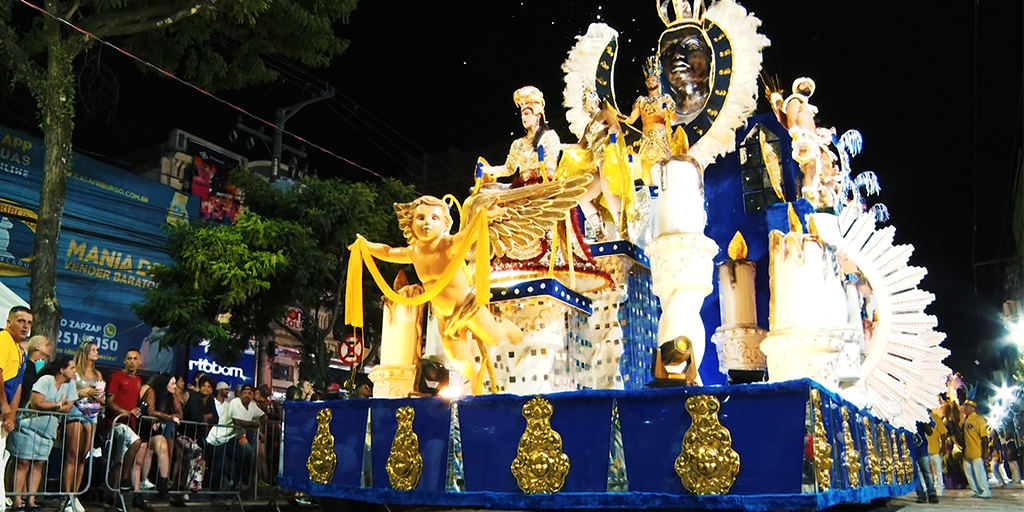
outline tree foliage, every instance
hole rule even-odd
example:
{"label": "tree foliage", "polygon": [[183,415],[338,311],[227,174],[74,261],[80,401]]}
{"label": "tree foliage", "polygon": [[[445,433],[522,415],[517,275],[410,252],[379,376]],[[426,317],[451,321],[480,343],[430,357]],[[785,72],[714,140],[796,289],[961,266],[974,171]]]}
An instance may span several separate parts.
{"label": "tree foliage", "polygon": [[359,0],[43,0],[40,12],[32,7],[40,3],[0,0],[0,64],[13,70],[16,82],[26,86],[36,101],[46,149],[32,271],[30,299],[36,317],[35,332],[56,339],[61,313],[54,280],[66,184],[65,177],[71,166],[76,90],[74,66],[82,64],[82,55],[97,45],[96,38],[113,41],[134,54],[209,90],[241,87],[273,81],[278,73],[266,65],[264,58],[277,56],[297,61],[309,67],[323,67],[346,49],[348,43],[334,35],[334,23],[347,21]]}
{"label": "tree foliage", "polygon": [[[133,307],[138,315],[149,324],[168,327],[162,343],[172,346],[189,346],[207,338],[215,355],[231,360],[247,348],[251,339],[261,340],[271,338],[274,324],[302,341],[307,358],[306,371],[312,369],[315,380],[326,381],[329,358],[324,340],[333,332],[343,297],[349,253],[347,248],[357,233],[393,244],[404,243],[391,206],[396,202],[409,201],[415,194],[412,188],[390,180],[375,184],[308,178],[295,185],[272,184],[244,169],[232,174],[232,181],[244,194],[245,211],[234,225],[199,224],[170,226],[168,250],[174,265],[155,268],[152,274],[156,286],[147,290],[144,302]],[[292,330],[282,321],[291,307],[301,311],[302,330]],[[380,296],[367,290],[366,297]]]}

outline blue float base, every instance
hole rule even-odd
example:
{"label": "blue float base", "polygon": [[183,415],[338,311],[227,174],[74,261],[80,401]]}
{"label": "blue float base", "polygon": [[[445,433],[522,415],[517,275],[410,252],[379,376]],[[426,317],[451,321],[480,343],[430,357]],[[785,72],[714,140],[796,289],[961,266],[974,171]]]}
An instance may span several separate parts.
{"label": "blue float base", "polygon": [[[526,424],[521,408],[530,396],[492,395],[459,399],[457,417],[450,403],[439,399],[359,399],[325,402],[286,402],[284,473],[278,480],[280,486],[316,496],[400,505],[508,509],[593,509],[680,508],[757,511],[776,510],[815,510],[905,495],[914,491],[914,485],[862,485],[870,481],[863,413],[809,379],[781,383],[616,391],[575,391],[544,395],[553,405],[552,428],[560,434],[571,466],[560,493],[528,495],[520,491],[510,468]],[[721,401],[720,423],[730,431],[733,449],[740,455],[740,471],[728,494],[698,496],[687,491],[674,471],[674,463],[692,419],[685,408],[686,399],[698,395],[713,395]],[[395,411],[402,406],[412,406],[416,414],[413,425],[424,464],[416,491],[393,490],[385,468],[397,427]],[[808,402],[811,389],[818,389],[822,397],[821,415],[832,450],[830,490],[816,493],[808,460]],[[317,428],[316,413],[325,407],[332,410],[331,430],[338,464],[329,484],[311,483],[306,465]],[[850,432],[861,463],[860,486],[852,487],[846,465],[844,432]],[[449,446],[461,446],[457,475],[463,484],[458,491],[450,482]],[[617,457],[625,470],[612,476],[618,488],[610,483],[609,460]],[[895,429],[869,417],[876,430],[884,428],[888,439]],[[846,406],[852,420],[844,425],[839,409]],[[452,429],[452,417],[458,418],[458,429]],[[618,411],[618,422],[613,421],[612,410]],[[366,445],[369,418],[370,448]],[[901,440],[907,432],[895,430]],[[609,491],[627,486],[629,491]]]}

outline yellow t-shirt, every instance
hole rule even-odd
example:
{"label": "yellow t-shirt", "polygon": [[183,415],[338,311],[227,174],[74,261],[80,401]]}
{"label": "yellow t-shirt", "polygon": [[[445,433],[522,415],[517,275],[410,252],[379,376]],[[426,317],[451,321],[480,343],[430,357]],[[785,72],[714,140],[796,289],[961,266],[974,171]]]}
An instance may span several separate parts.
{"label": "yellow t-shirt", "polygon": [[18,343],[15,342],[9,332],[5,331],[0,331],[0,368],[2,368],[4,379],[5,381],[16,377],[20,371],[23,353]]}
{"label": "yellow t-shirt", "polygon": [[989,434],[987,422],[981,415],[975,412],[965,419],[964,424],[964,438],[965,442],[964,455],[965,460],[970,460],[982,458],[982,439],[987,438]]}
{"label": "yellow t-shirt", "polygon": [[931,415],[935,425],[930,435],[926,436],[928,447],[928,451],[929,455],[935,455],[940,454],[943,444],[943,438],[948,432],[941,416],[937,415],[935,411],[931,411]]}

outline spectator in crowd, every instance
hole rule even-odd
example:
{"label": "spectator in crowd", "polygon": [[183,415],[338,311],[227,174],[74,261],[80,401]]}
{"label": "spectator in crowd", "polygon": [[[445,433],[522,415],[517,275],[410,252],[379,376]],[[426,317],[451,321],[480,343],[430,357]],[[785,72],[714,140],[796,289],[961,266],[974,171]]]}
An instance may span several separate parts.
{"label": "spectator in crowd", "polygon": [[977,413],[977,407],[975,402],[971,400],[966,400],[963,405],[964,417],[961,427],[964,439],[963,462],[963,469],[973,493],[971,497],[988,498],[992,497],[984,461],[989,457],[989,433],[986,419]]}
{"label": "spectator in crowd", "polygon": [[[213,425],[217,424],[219,420],[218,412],[215,404],[216,400],[213,398],[214,384],[214,378],[204,374],[200,378],[195,393],[191,393],[189,398],[184,407],[184,419],[188,421]],[[189,437],[194,437],[198,440],[206,436],[208,429],[205,428],[194,433],[190,433]]]}
{"label": "spectator in crowd", "polygon": [[226,408],[229,402],[228,397],[230,393],[230,387],[225,381],[219,381],[216,386],[216,393],[214,396],[215,403],[214,404],[219,418],[222,418],[225,413]]}
{"label": "spectator in crowd", "polygon": [[[64,492],[76,492],[80,490],[85,471],[85,460],[92,447],[93,436],[99,412],[105,403],[105,384],[102,375],[95,365],[100,353],[97,345],[90,336],[78,348],[74,357],[77,374],[76,383],[78,397],[74,408],[69,412],[64,438],[64,463],[63,482]],[[84,512],[84,508],[78,498],[74,497],[65,512]]]}
{"label": "spectator in crowd", "polygon": [[[0,330],[0,379],[3,383],[4,392],[0,394],[0,454],[4,453],[8,433],[15,431],[15,420],[20,399],[22,374],[22,370],[24,362],[24,353],[19,345],[30,337],[33,317],[28,307],[16,306],[9,311],[4,332]],[[0,496],[7,496],[3,485],[6,479],[4,473],[6,464],[0,464]],[[6,508],[5,500],[0,499],[0,512],[4,512]]]}
{"label": "spectator in crowd", "polygon": [[145,391],[143,400],[150,407],[143,413],[157,419],[150,427],[152,434],[150,441],[151,450],[157,458],[158,466],[158,476],[156,486],[161,499],[169,499],[169,482],[171,453],[170,448],[175,435],[175,429],[182,416],[181,406],[177,403],[175,396],[177,389],[177,378],[166,374],[160,374],[153,380],[153,384]]}
{"label": "spectator in crowd", "polygon": [[357,374],[355,384],[356,382],[355,396],[358,398],[371,398],[373,393],[373,384],[367,375],[361,373]]}
{"label": "spectator in crowd", "polygon": [[52,346],[49,340],[44,336],[39,335],[29,338],[26,348],[27,360],[23,374],[22,391],[19,404],[19,408],[25,408],[31,398],[31,392],[35,383],[43,374],[44,367],[49,359],[52,355]]}
{"label": "spectator in crowd", "polygon": [[[40,510],[32,494],[38,492],[41,480],[44,474],[43,463],[48,460],[56,436],[58,424],[73,407],[77,397],[77,390],[75,380],[77,374],[73,359],[67,355],[60,355],[43,371],[41,376],[35,381],[29,393],[28,407],[20,416],[18,430],[11,433],[9,449],[16,462],[16,471],[14,483],[14,493],[29,493],[27,509],[33,512]],[[16,510],[24,510],[26,507],[21,496],[13,496],[13,504]],[[41,414],[32,411],[49,411]]]}
{"label": "spectator in crowd", "polygon": [[298,387],[294,385],[287,387],[285,394],[285,401],[293,401],[300,400],[300,392]]}
{"label": "spectator in crowd", "polygon": [[244,384],[240,387],[239,396],[232,400],[226,408],[217,427],[213,428],[207,437],[207,459],[211,468],[211,487],[214,491],[221,490],[222,477],[227,477],[238,490],[246,487],[254,456],[252,447],[245,438],[244,429],[256,429],[266,423],[266,416],[254,402],[252,385]]}
{"label": "spectator in crowd", "polygon": [[182,377],[178,377],[176,380],[176,388],[174,393],[174,397],[182,409],[183,409],[185,403],[187,402],[191,395],[191,390],[186,385],[187,381]]}
{"label": "spectator in crowd", "polygon": [[309,401],[314,399],[315,392],[313,386],[311,382],[307,380],[301,380],[299,383],[299,388],[301,400]]}
{"label": "spectator in crowd", "polygon": [[136,432],[139,426],[138,418],[143,414],[140,408],[142,380],[138,373],[142,360],[140,351],[132,349],[127,352],[124,361],[124,369],[113,373],[107,391],[108,395],[107,406],[108,410],[107,421],[111,428],[113,464],[109,479],[118,474],[121,493],[127,493],[133,491],[130,502],[133,506],[146,510],[152,510],[142,495],[137,492],[140,488],[141,469],[144,455],[148,453],[148,435],[143,439]]}
{"label": "spectator in crowd", "polygon": [[202,371],[198,371],[193,374],[192,380],[189,386],[189,390],[198,392],[200,384],[202,377],[206,376],[206,373]]}

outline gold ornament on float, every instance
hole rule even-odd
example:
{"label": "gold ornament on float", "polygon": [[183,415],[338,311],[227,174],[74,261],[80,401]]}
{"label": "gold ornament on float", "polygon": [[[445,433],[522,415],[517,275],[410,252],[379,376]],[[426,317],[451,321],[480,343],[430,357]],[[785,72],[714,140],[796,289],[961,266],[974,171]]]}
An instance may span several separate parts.
{"label": "gold ornament on float", "polygon": [[335,442],[334,438],[330,431],[330,425],[332,418],[332,411],[326,408],[320,410],[317,414],[317,432],[313,439],[310,456],[307,461],[310,481],[323,484],[331,483],[337,464],[337,456],[334,450]]}
{"label": "gold ornament on float", "polygon": [[863,422],[867,447],[868,469],[873,484],[877,485],[881,483],[881,475],[882,465],[880,456],[875,446],[873,429],[869,418],[864,417]]}
{"label": "gold ornament on float", "polygon": [[830,489],[831,485],[831,469],[833,464],[832,453],[833,448],[828,440],[827,432],[824,425],[822,415],[822,400],[818,389],[812,389],[810,393],[813,404],[814,422],[813,451],[816,474],[816,481],[820,492]]}
{"label": "gold ornament on float", "polygon": [[417,485],[423,469],[423,459],[419,451],[418,438],[413,429],[413,421],[415,417],[414,409],[410,406],[400,407],[396,412],[398,426],[386,466],[390,482],[393,488],[406,491],[415,489]]}
{"label": "gold ornament on float", "polygon": [[904,470],[907,476],[908,482],[912,480],[914,475],[913,464],[913,457],[910,451],[910,447],[909,443],[912,442],[909,433],[904,433],[903,440],[903,454]]}
{"label": "gold ornament on float", "polygon": [[895,476],[895,466],[892,455],[892,449],[889,443],[889,438],[885,427],[882,423],[877,426],[879,431],[877,437],[880,450],[880,458],[882,462],[882,467],[885,477],[885,483],[892,485],[896,483]]}
{"label": "gold ornament on float", "polygon": [[896,467],[894,471],[897,476],[897,483],[901,484],[910,482],[906,472],[906,461],[905,454],[901,449],[898,439],[897,434],[895,430],[890,433],[893,450],[893,462]]}
{"label": "gold ornament on float", "polygon": [[558,492],[562,487],[570,466],[569,458],[563,451],[562,439],[559,433],[552,429],[550,422],[553,412],[553,406],[548,400],[538,395],[527,402],[523,407],[523,415],[527,421],[527,425],[518,445],[517,455],[511,466],[511,470],[523,492],[530,494]]}
{"label": "gold ornament on float", "polygon": [[720,423],[718,416],[720,401],[711,395],[699,395],[687,399],[686,408],[694,420],[684,436],[681,452],[675,462],[675,469],[685,488],[696,495],[726,494],[734,483],[740,467],[740,455],[731,447],[731,432]]}
{"label": "gold ornament on float", "polygon": [[847,407],[841,407],[841,412],[843,419],[843,430],[845,449],[845,459],[849,481],[852,489],[860,485],[859,479],[861,466],[860,460],[860,454],[856,449],[851,432],[852,428],[849,422],[849,413]]}

